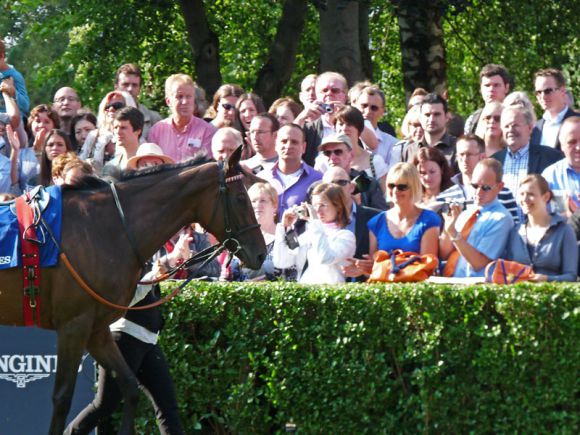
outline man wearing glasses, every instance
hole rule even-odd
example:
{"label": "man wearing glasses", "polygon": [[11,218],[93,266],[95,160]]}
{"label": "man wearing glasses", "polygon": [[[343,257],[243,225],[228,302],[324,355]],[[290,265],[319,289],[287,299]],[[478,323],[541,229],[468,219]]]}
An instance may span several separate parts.
{"label": "man wearing glasses", "polygon": [[[437,205],[443,206],[444,203],[450,204],[455,202],[461,204],[465,204],[473,199],[475,192],[471,185],[473,172],[477,164],[482,160],[486,158],[484,140],[474,134],[469,134],[460,137],[457,141],[456,146],[456,151],[457,161],[460,172],[451,178],[454,185],[442,192],[437,197]],[[500,191],[498,195],[498,199],[511,214],[515,224],[519,224],[519,213],[517,204],[512,193],[504,186]]]}
{"label": "man wearing glasses", "polygon": [[495,159],[485,159],[476,164],[471,181],[471,186],[474,190],[474,206],[462,212],[462,206],[455,204],[450,207],[448,213],[444,214],[444,231],[440,237],[439,243],[440,257],[447,262],[442,275],[449,277],[483,277],[486,264],[500,257],[505,248],[511,229],[514,225],[511,215],[497,199],[498,194],[503,187],[503,172],[501,164]]}
{"label": "man wearing glasses", "polygon": [[532,133],[531,142],[533,144],[544,145],[561,150],[560,142],[558,138],[558,134],[565,119],[574,116],[580,116],[580,113],[575,112],[567,106],[566,84],[565,79],[561,71],[553,68],[548,68],[536,72],[535,77],[535,93],[538,103],[544,111],[541,119],[537,121]]}
{"label": "man wearing glasses", "polygon": [[391,152],[394,145],[398,142],[397,138],[383,131],[379,127],[379,122],[385,113],[385,97],[383,92],[376,85],[372,85],[363,88],[357,98],[351,101],[352,106],[357,108],[362,114],[365,120],[365,126],[368,127],[375,133],[378,143],[374,151],[372,151],[382,156],[388,167],[392,166],[391,159]]}
{"label": "man wearing glasses", "polygon": [[62,87],[56,91],[54,98],[54,102],[53,106],[59,116],[61,125],[61,129],[68,133],[70,137],[72,132],[71,128],[72,124],[72,119],[76,116],[78,111],[81,107],[81,101],[76,91],[70,87]]}

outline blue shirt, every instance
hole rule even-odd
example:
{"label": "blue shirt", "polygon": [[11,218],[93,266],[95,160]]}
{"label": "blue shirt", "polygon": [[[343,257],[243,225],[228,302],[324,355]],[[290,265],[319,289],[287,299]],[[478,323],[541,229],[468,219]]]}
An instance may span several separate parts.
{"label": "blue shirt", "polygon": [[[14,86],[16,91],[16,95],[15,97],[17,105],[21,113],[21,116],[27,116],[29,113],[30,105],[30,101],[27,92],[24,79],[21,73],[12,67],[11,67],[6,70],[0,72],[0,81],[6,78],[12,77],[14,81]],[[3,100],[0,98],[0,112],[6,112]]]}
{"label": "blue shirt", "polygon": [[[492,260],[498,259],[504,251],[509,237],[510,231],[514,225],[512,217],[505,207],[496,199],[490,203],[480,207],[480,213],[467,239],[467,243],[471,245],[481,253]],[[474,270],[464,257],[460,255],[455,270],[453,277],[480,277],[484,276],[485,267],[479,270]],[[457,222],[456,228],[463,228],[464,222],[473,214],[473,208],[469,208],[460,215]]]}
{"label": "blue shirt", "polygon": [[280,219],[285,211],[295,205],[299,205],[306,200],[308,188],[315,182],[322,179],[322,174],[304,162],[302,164],[302,171],[297,181],[289,186],[285,187],[282,179],[279,174],[278,162],[270,169],[263,170],[256,175],[269,183],[277,190],[279,196],[278,215]]}
{"label": "blue shirt", "polygon": [[574,199],[579,206],[578,196],[580,193],[580,172],[576,172],[570,165],[567,158],[565,158],[549,166],[542,172],[542,176],[545,178],[549,185],[551,190],[555,193],[558,191],[564,191]]}
{"label": "blue shirt", "polygon": [[518,193],[520,180],[524,178],[528,173],[529,151],[529,143],[514,153],[508,148],[506,154],[503,164],[504,175],[502,180],[507,188],[512,192],[515,198],[518,198]]}
{"label": "blue shirt", "polygon": [[386,216],[386,212],[382,212],[376,215],[369,220],[367,226],[377,240],[377,248],[390,253],[395,249],[400,249],[407,252],[411,252],[420,253],[421,247],[421,240],[425,232],[430,228],[435,227],[439,228],[441,224],[441,220],[435,212],[428,210],[422,210],[411,230],[404,236],[400,238],[395,238],[391,233],[388,227]]}
{"label": "blue shirt", "polygon": [[11,193],[11,162],[9,158],[2,154],[0,154],[0,193]]}

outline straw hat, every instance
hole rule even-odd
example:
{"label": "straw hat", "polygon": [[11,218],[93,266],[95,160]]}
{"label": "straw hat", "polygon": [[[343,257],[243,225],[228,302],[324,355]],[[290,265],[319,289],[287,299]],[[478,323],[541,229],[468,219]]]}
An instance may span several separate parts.
{"label": "straw hat", "polygon": [[126,169],[137,169],[137,165],[139,160],[144,157],[156,157],[162,159],[164,163],[175,163],[171,157],[164,155],[162,149],[157,144],[153,143],[142,143],[139,147],[135,156],[130,158],[127,163]]}

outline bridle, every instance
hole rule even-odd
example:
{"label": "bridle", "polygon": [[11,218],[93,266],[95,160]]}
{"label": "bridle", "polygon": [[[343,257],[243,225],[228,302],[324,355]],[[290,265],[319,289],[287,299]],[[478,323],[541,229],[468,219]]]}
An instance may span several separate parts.
{"label": "bridle", "polygon": [[[187,269],[197,263],[202,263],[198,269],[199,271],[224,251],[228,251],[228,265],[236,254],[244,249],[239,240],[239,236],[248,231],[259,228],[259,224],[252,224],[233,231],[230,201],[230,193],[228,187],[228,183],[239,181],[244,177],[243,173],[229,177],[225,176],[224,161],[217,161],[218,169],[218,199],[214,205],[211,220],[215,218],[218,210],[218,206],[221,201],[224,218],[224,232],[226,236],[223,242],[215,244],[199,252],[179,265],[171,269],[155,279],[148,281],[142,281],[137,284],[152,285],[168,279],[180,270]],[[111,302],[102,297],[89,286],[71,264],[63,250],[61,249],[60,258],[78,284],[90,295],[98,301],[112,308],[122,310],[143,310],[158,306],[170,300],[176,295],[190,282],[195,279],[195,275],[190,276],[167,296],[151,304],[143,306],[131,307],[119,305]],[[145,264],[138,251],[135,237],[129,227],[116,189],[113,183],[109,183],[117,210],[121,219],[122,224],[132,249],[142,268]],[[60,246],[53,237],[56,246]]]}

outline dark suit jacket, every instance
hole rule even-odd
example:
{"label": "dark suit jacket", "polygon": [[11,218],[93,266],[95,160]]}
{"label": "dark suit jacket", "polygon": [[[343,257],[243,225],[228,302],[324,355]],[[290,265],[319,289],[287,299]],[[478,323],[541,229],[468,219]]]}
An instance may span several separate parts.
{"label": "dark suit jacket", "polygon": [[362,254],[369,254],[369,231],[367,224],[372,217],[381,212],[381,210],[360,205],[356,205],[355,213],[356,213],[355,227],[356,249],[354,257],[358,258],[362,258]]}
{"label": "dark suit jacket", "polygon": [[[537,121],[533,129],[531,134],[530,143],[536,145],[544,145],[541,142],[542,132],[545,121],[546,120],[542,118]],[[574,116],[580,116],[580,113],[576,112],[569,108],[568,109],[564,116],[563,120],[569,117]],[[561,145],[558,137],[556,144],[556,149],[561,150]]]}
{"label": "dark suit jacket", "polygon": [[[529,150],[528,174],[541,174],[544,169],[554,163],[565,157],[562,152],[551,147],[540,145],[530,145]],[[507,152],[507,150],[505,149],[492,155],[492,157],[504,164]]]}
{"label": "dark suit jacket", "polygon": [[318,148],[322,140],[323,134],[323,126],[322,121],[320,118],[312,122],[307,122],[303,128],[305,135],[306,146],[306,150],[302,157],[303,161],[314,168],[314,163],[315,159],[318,154]]}

